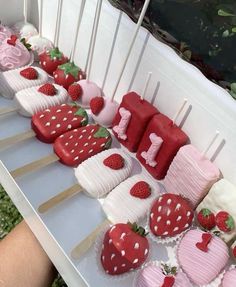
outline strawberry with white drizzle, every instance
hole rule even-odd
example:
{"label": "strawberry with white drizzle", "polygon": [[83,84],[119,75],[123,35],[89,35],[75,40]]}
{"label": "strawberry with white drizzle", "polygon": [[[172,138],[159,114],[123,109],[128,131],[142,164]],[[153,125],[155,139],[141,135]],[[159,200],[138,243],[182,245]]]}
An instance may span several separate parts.
{"label": "strawberry with white drizzle", "polygon": [[86,111],[82,108],[76,104],[72,103],[73,104],[64,104],[53,107],[45,110],[34,115],[32,118],[31,124],[32,128],[36,134],[37,138],[41,141],[46,143],[50,143],[55,142],[56,138],[70,130],[82,127],[87,125],[88,121],[88,117]]}
{"label": "strawberry with white drizzle", "polygon": [[[77,129],[72,130],[64,134],[57,138],[54,144],[54,150],[57,155],[60,159],[60,161],[66,165],[71,166],[78,166],[82,162],[87,159],[108,148],[111,146],[112,140],[110,133],[107,129],[98,125],[88,125],[88,126]],[[73,125],[69,124],[68,128],[71,128]]]}
{"label": "strawberry with white drizzle", "polygon": [[149,251],[149,245],[148,241],[146,237],[147,234],[144,228],[136,226],[138,225],[129,223],[127,224],[120,223],[112,226],[106,233],[104,238],[102,250],[101,255],[101,262],[104,269],[107,274],[112,275],[118,275],[136,269],[142,265],[146,261]]}
{"label": "strawberry with white drizzle", "polygon": [[156,236],[162,238],[173,237],[181,233],[191,226],[193,219],[194,213],[192,208],[188,201],[182,197],[178,195],[172,194],[164,194],[157,199],[154,203],[151,209],[149,219],[149,224],[151,232]]}

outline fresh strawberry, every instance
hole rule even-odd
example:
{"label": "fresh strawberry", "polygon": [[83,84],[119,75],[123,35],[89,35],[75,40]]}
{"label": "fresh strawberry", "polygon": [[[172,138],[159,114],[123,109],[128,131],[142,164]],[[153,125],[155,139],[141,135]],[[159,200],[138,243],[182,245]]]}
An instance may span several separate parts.
{"label": "fresh strawberry", "polygon": [[210,230],[214,228],[216,224],[215,221],[215,216],[209,209],[205,208],[203,208],[197,215],[197,219],[200,226],[207,230]]}
{"label": "fresh strawberry", "polygon": [[37,90],[40,92],[48,96],[52,96],[56,95],[57,91],[54,85],[50,83],[47,83],[43,85]]}
{"label": "fresh strawberry", "polygon": [[150,229],[155,236],[158,236],[163,238],[168,237],[172,237],[185,231],[192,223],[194,214],[191,206],[189,202],[185,199],[179,195],[171,194],[166,193],[159,197],[154,203],[151,209],[149,220]]}
{"label": "fresh strawberry", "polygon": [[92,99],[91,98],[90,105],[90,106],[92,113],[96,115],[100,113],[100,112],[103,108],[104,104],[104,98],[102,97],[96,97]]}
{"label": "fresh strawberry", "polygon": [[48,74],[53,75],[53,73],[58,67],[59,66],[64,64],[68,62],[68,58],[63,55],[64,54],[60,52],[58,48],[54,48],[39,55],[39,64],[41,65],[42,69],[46,71]]}
{"label": "fresh strawberry", "polygon": [[141,199],[145,199],[149,197],[151,194],[151,190],[150,186],[147,182],[143,181],[140,181],[138,182],[131,188],[130,193],[132,196],[137,197]]}
{"label": "fresh strawberry", "polygon": [[69,87],[68,92],[69,95],[73,101],[77,101],[82,94],[82,90],[81,86],[77,83],[75,84],[73,84]]}
{"label": "fresh strawberry", "polygon": [[135,269],[139,267],[146,261],[149,251],[149,244],[147,239],[145,229],[136,225],[138,224],[125,224],[121,223],[112,226],[106,233],[103,242],[103,246],[101,254],[101,262],[104,269],[107,274],[112,275],[116,275],[124,273]]}
{"label": "fresh strawberry", "polygon": [[11,35],[10,39],[7,40],[7,43],[10,45],[15,46],[16,44],[16,40],[18,39],[16,35]]}
{"label": "fresh strawberry", "polygon": [[55,82],[55,83],[62,86],[66,89],[68,90],[69,86],[76,82],[85,78],[85,75],[80,68],[75,65],[74,63],[69,62],[59,66],[58,67],[54,72],[53,74]]}
{"label": "fresh strawberry", "polygon": [[235,227],[235,223],[233,218],[228,212],[224,211],[221,211],[216,214],[216,224],[218,228],[222,231],[228,233],[226,232],[231,232]]}
{"label": "fresh strawberry", "polygon": [[67,130],[71,130],[57,138],[54,144],[54,151],[65,165],[72,166],[78,166],[82,162],[87,159],[106,149],[108,149],[111,145],[112,139],[110,134],[107,129],[98,125],[89,125],[82,128],[72,130],[72,123],[67,126]]}
{"label": "fresh strawberry", "polygon": [[51,143],[55,141],[57,137],[63,134],[72,129],[79,128],[87,125],[88,121],[88,116],[85,110],[76,104],[72,103],[73,104],[64,104],[52,107],[42,112],[36,113],[38,114],[33,115],[31,124],[32,128],[36,134],[37,138],[41,141],[47,143]]}
{"label": "fresh strawberry", "polygon": [[38,79],[38,74],[37,70],[31,67],[29,67],[20,71],[20,75],[29,80],[34,80]]}
{"label": "fresh strawberry", "polygon": [[104,165],[112,169],[117,170],[122,169],[124,166],[124,161],[123,157],[119,154],[112,154],[103,161]]}

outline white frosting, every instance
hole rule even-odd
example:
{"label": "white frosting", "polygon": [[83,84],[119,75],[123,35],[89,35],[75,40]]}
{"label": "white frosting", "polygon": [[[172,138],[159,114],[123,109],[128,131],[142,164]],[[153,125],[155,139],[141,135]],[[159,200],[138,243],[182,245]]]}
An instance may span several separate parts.
{"label": "white frosting", "polygon": [[54,85],[57,90],[57,94],[53,96],[48,96],[38,91],[38,90],[40,86],[37,86],[22,90],[15,95],[15,101],[17,105],[19,108],[19,113],[25,116],[27,116],[31,117],[35,113],[43,111],[48,108],[51,107],[65,103],[68,99],[68,95],[66,90],[61,86],[54,84]]}
{"label": "white frosting", "polygon": [[[103,208],[109,220],[114,223],[120,223],[135,222],[139,221],[144,218],[150,208],[152,203],[156,197],[160,194],[160,188],[157,182],[153,181],[150,177],[144,174],[140,174],[129,178],[116,187],[106,198],[103,204]],[[147,199],[142,199],[132,196],[130,193],[131,188],[139,181],[145,181],[150,185],[151,189],[151,194]]]}
{"label": "white frosting", "polygon": [[30,23],[26,23],[23,21],[19,22],[18,22],[12,26],[12,29],[17,36],[21,38],[25,38],[27,42],[32,36],[38,35],[38,32],[36,28]]}
{"label": "white frosting", "polygon": [[53,44],[49,39],[42,37],[41,37],[38,35],[31,37],[28,42],[31,46],[31,49],[34,51],[36,59],[38,59],[38,55],[39,55],[53,48]]}
{"label": "white frosting", "polygon": [[48,76],[46,72],[39,68],[35,67],[32,67],[37,70],[38,74],[38,78],[35,80],[29,80],[20,75],[20,71],[28,67],[25,67],[17,69],[0,73],[0,94],[5,97],[10,99],[14,98],[15,93],[21,90],[46,83],[48,80]]}
{"label": "white frosting", "polygon": [[[229,213],[233,218],[235,222],[235,226],[236,224],[236,206],[235,208],[236,200],[236,187],[228,181],[225,179],[221,179],[221,180],[214,184],[208,194],[200,204],[197,208],[197,212],[198,212],[203,208],[207,208],[211,210],[215,215],[220,211],[225,211]],[[232,232],[228,233],[221,232],[221,238],[228,243],[229,242],[235,237],[236,233],[236,227]]]}
{"label": "white frosting", "polygon": [[[113,189],[128,177],[130,176],[132,169],[132,160],[129,155],[128,155],[120,149],[113,148],[115,149],[106,150],[88,159],[81,164],[79,166],[75,171],[75,175],[79,183],[83,188],[86,193],[90,196],[95,198],[99,198],[105,195]],[[108,167],[103,164],[104,159],[115,153],[120,155],[124,158],[125,162],[124,167],[118,170],[114,170]]]}

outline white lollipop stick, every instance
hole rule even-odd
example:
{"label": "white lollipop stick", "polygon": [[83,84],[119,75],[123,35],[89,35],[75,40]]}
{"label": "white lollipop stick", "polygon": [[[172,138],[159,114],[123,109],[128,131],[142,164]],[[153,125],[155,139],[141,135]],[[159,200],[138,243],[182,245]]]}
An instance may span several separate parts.
{"label": "white lollipop stick", "polygon": [[113,40],[111,47],[110,55],[109,56],[107,65],[103,81],[102,86],[101,90],[102,89],[103,90],[105,85],[108,74],[110,68],[111,60],[113,55],[114,49],[116,42],[119,29],[121,21],[122,13],[122,11],[120,11],[116,27],[114,35]]}
{"label": "white lollipop stick", "polygon": [[75,38],[71,54],[71,61],[74,62],[75,55],[77,43],[78,36],[81,23],[83,14],[84,12],[85,2],[87,1],[83,0],[82,0],[80,8],[79,16],[78,18],[76,30],[75,34]]}
{"label": "white lollipop stick", "polygon": [[56,25],[55,29],[54,40],[54,46],[57,47],[58,47],[59,40],[59,36],[61,23],[61,16],[62,10],[63,0],[58,0],[57,15]]}
{"label": "white lollipop stick", "polygon": [[98,0],[98,7],[96,15],[95,25],[93,37],[91,49],[90,61],[89,61],[87,77],[87,81],[91,80],[90,79],[92,65],[94,53],[96,40],[97,36],[98,25],[99,23],[101,10],[102,4],[102,0]]}
{"label": "white lollipop stick", "polygon": [[144,100],[146,96],[147,92],[147,87],[148,89],[149,84],[152,74],[152,72],[149,72],[146,80],[145,87],[144,85],[143,91],[141,95],[141,100]]}
{"label": "white lollipop stick", "polygon": [[24,0],[24,22],[27,23],[28,15],[28,0]]}
{"label": "white lollipop stick", "polygon": [[113,100],[115,96],[117,90],[122,77],[124,71],[128,60],[135,42],[136,39],[141,25],[143,21],[146,11],[150,2],[150,0],[146,0],[143,7],[137,24],[136,23],[136,28],[131,41],[129,49],[124,62],[119,76],[111,98]]}
{"label": "white lollipop stick", "polygon": [[202,156],[205,156],[209,150],[215,142],[219,135],[219,131],[216,131],[216,132],[213,138],[209,144],[203,152],[202,151]]}
{"label": "white lollipop stick", "polygon": [[176,121],[179,116],[184,108],[187,102],[187,99],[184,99],[184,101],[179,109],[175,115],[172,120],[172,121],[174,125]]}
{"label": "white lollipop stick", "polygon": [[42,25],[43,11],[43,0],[40,0],[39,15],[39,37],[42,37]]}

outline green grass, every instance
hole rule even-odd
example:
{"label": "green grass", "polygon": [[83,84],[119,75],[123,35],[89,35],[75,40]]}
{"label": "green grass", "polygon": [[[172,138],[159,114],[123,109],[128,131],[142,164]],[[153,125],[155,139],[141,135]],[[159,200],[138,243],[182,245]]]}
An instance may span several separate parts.
{"label": "green grass", "polygon": [[[14,205],[5,191],[0,184],[0,240],[4,238],[18,223],[20,223],[23,218]],[[59,274],[58,275],[53,284],[52,287],[65,287],[67,286]]]}

